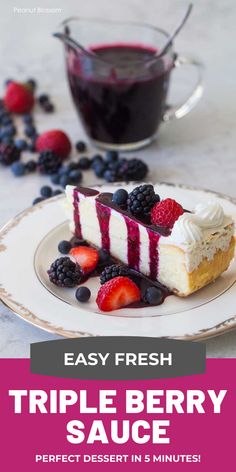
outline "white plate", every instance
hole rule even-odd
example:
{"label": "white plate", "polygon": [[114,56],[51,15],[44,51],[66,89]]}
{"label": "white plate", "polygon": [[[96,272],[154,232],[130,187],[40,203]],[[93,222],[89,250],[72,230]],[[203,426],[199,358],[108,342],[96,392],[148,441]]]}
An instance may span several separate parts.
{"label": "white plate", "polygon": [[[57,247],[59,240],[71,238],[63,208],[64,196],[59,196],[45,201],[23,212],[8,223],[0,232],[0,296],[2,301],[18,315],[35,325],[53,333],[68,337],[95,335],[123,335],[168,337],[180,339],[199,339],[214,336],[236,327],[236,319],[234,306],[236,293],[236,261],[232,263],[228,271],[215,282],[186,299],[182,299],[175,296],[168,297],[163,304],[157,307],[133,308],[126,308],[106,314],[99,311],[95,301],[99,282],[98,278],[93,278],[86,282],[92,292],[91,300],[85,304],[79,304],[74,297],[75,289],[60,289],[49,282],[46,272],[52,262],[58,255]],[[220,202],[226,213],[231,214],[236,222],[236,202],[224,196],[207,191],[162,183],[155,185],[162,198],[174,198],[186,208],[191,209],[199,202],[205,202],[212,198]],[[103,185],[102,191],[113,191],[115,185]],[[134,185],[130,184],[125,186],[129,191]]]}

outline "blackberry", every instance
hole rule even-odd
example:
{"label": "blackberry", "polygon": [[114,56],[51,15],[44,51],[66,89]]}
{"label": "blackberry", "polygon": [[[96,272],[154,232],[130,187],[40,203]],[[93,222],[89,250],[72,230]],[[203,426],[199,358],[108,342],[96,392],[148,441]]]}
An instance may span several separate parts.
{"label": "blackberry", "polygon": [[139,159],[134,158],[132,159],[123,159],[120,165],[119,171],[120,177],[120,178],[125,180],[126,181],[134,180],[135,181],[139,181],[145,178],[148,172],[148,167],[143,161]]}
{"label": "blackberry", "polygon": [[12,164],[14,162],[19,160],[20,158],[21,152],[16,146],[5,143],[1,143],[0,146],[0,163],[1,163],[6,166],[8,166]]}
{"label": "blackberry", "polygon": [[39,172],[43,174],[56,174],[61,166],[61,160],[59,156],[52,151],[50,150],[45,150],[40,153],[37,165]]}
{"label": "blackberry", "polygon": [[78,264],[74,263],[69,257],[60,257],[53,262],[50,267],[48,271],[49,278],[51,282],[58,286],[63,287],[73,287],[77,285],[81,282],[82,278],[82,272]]}
{"label": "blackberry", "polygon": [[119,276],[127,276],[129,272],[127,267],[121,265],[113,264],[114,265],[107,266],[102,272],[100,276],[100,283],[103,284],[112,279]]}
{"label": "blackberry", "polygon": [[157,194],[156,196],[153,186],[149,184],[145,184],[135,188],[129,195],[127,202],[127,207],[130,212],[135,215],[146,216],[150,213],[151,208],[153,207],[156,202],[160,201],[160,198]]}

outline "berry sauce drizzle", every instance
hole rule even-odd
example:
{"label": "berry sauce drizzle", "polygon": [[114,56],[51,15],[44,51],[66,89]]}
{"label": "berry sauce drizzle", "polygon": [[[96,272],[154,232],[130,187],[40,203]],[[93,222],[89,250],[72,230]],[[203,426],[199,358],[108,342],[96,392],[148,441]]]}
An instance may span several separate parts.
{"label": "berry sauce drizzle", "polygon": [[75,236],[79,238],[82,238],[81,226],[79,208],[79,195],[77,189],[74,189],[73,192],[73,201],[74,213],[75,231]]}
{"label": "berry sauce drizzle", "polygon": [[[112,200],[112,193],[100,193],[96,200],[96,205],[100,204],[104,208],[114,209],[123,215],[126,224],[128,237],[127,252],[127,259],[129,267],[139,271],[140,267],[140,235],[139,226],[140,222],[146,229],[149,240],[149,254],[150,276],[151,279],[156,280],[158,276],[158,263],[159,259],[158,254],[158,243],[161,236],[166,236],[170,235],[170,229],[153,225],[146,219],[137,219],[133,214],[131,218],[126,208],[116,205]],[[109,228],[105,229],[109,232]],[[101,222],[100,227],[101,229]]]}
{"label": "berry sauce drizzle", "polygon": [[133,221],[128,217],[124,215],[125,224],[126,222],[128,241],[127,250],[127,254],[128,266],[138,271],[139,271],[140,263],[140,234],[139,227],[137,222]]}
{"label": "berry sauce drizzle", "polygon": [[102,249],[110,253],[110,245],[109,226],[111,212],[111,209],[108,207],[106,207],[96,200],[96,209],[99,225],[100,226],[101,238]]}
{"label": "berry sauce drizzle", "polygon": [[127,256],[128,266],[136,271],[140,271],[140,235],[139,224],[141,223],[146,229],[149,240],[149,256],[150,278],[153,280],[157,280],[158,276],[158,267],[159,263],[158,246],[159,240],[161,236],[167,236],[171,233],[169,228],[152,225],[148,219],[138,219],[133,215],[131,217],[126,208],[115,204],[112,200],[112,193],[100,193],[93,189],[80,187],[74,190],[74,217],[76,229],[76,236],[80,238],[82,237],[81,230],[81,226],[79,210],[79,193],[87,197],[97,196],[96,201],[96,210],[100,228],[101,236],[101,245],[102,249],[110,253],[110,245],[109,226],[111,214],[111,210],[114,209],[123,215],[127,230],[128,241],[127,248]]}
{"label": "berry sauce drizzle", "polygon": [[156,280],[158,276],[159,262],[158,244],[160,237],[159,233],[155,233],[149,229],[147,229],[149,240],[149,257],[150,277],[151,279]]}

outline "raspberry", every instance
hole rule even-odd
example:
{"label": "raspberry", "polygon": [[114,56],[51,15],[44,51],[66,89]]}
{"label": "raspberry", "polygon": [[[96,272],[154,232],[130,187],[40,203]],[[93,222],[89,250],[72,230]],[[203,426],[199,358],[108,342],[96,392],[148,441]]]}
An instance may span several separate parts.
{"label": "raspberry", "polygon": [[172,228],[174,224],[178,219],[184,212],[184,211],[181,205],[174,200],[169,198],[164,200],[163,199],[160,203],[156,203],[154,207],[152,208],[151,213],[151,222],[155,225],[171,228]]}
{"label": "raspberry", "polygon": [[36,143],[36,150],[39,152],[46,150],[50,150],[59,156],[62,160],[67,158],[71,150],[71,143],[67,135],[63,131],[59,130],[52,130],[43,133],[37,138]]}
{"label": "raspberry", "polygon": [[34,98],[33,94],[26,85],[12,81],[7,85],[6,92],[4,98],[4,104],[7,110],[11,112],[20,114],[27,113],[33,108],[34,102]]}

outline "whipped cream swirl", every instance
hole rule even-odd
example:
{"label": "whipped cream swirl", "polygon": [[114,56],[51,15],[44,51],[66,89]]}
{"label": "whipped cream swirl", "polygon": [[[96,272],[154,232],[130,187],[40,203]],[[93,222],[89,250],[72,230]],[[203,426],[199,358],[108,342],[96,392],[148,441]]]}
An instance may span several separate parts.
{"label": "whipped cream swirl", "polygon": [[210,201],[206,204],[198,204],[195,209],[194,213],[185,213],[181,215],[174,225],[171,235],[171,239],[177,242],[186,244],[190,244],[199,242],[204,239],[203,230],[206,229],[217,228],[223,224],[225,215],[221,205],[214,201]]}
{"label": "whipped cream swirl", "polygon": [[201,228],[210,228],[220,226],[223,224],[224,218],[224,213],[223,209],[219,203],[213,201],[209,201],[206,205],[202,204],[198,204],[195,209],[195,216],[196,214],[199,220],[199,224]]}

